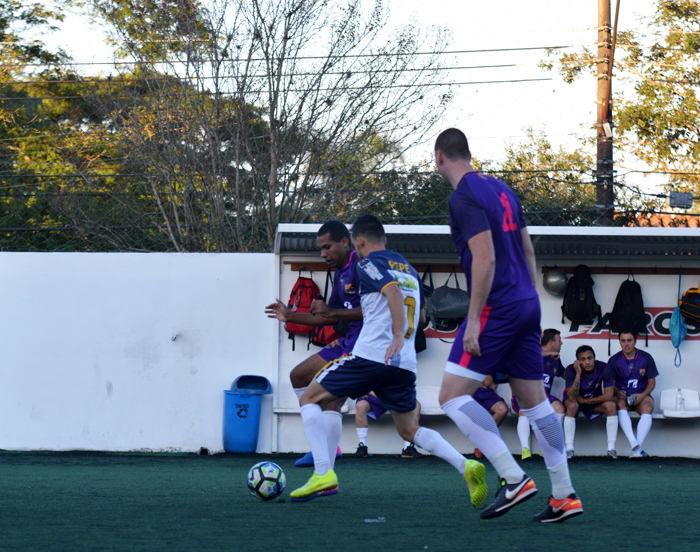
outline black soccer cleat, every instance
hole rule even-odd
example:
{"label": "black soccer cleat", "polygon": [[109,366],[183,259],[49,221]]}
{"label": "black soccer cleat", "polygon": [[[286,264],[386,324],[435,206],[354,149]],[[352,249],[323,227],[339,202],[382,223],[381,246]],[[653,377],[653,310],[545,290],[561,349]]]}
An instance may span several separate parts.
{"label": "black soccer cleat", "polygon": [[368,447],[362,443],[359,443],[356,451],[353,455],[353,457],[359,458],[363,457],[367,457],[369,456],[368,451]]}
{"label": "black soccer cleat", "polygon": [[533,521],[545,523],[562,522],[569,518],[574,517],[583,513],[582,503],[576,493],[572,493],[562,500],[557,500],[551,497],[547,506],[544,510],[533,518]]}
{"label": "black soccer cleat", "polygon": [[401,456],[403,458],[416,458],[424,456],[418,451],[417,450],[414,444],[411,444],[404,449],[403,450]]}
{"label": "black soccer cleat", "polygon": [[520,482],[512,484],[507,484],[505,480],[501,480],[501,485],[492,504],[482,510],[480,515],[481,519],[491,519],[502,516],[511,508],[516,505],[529,499],[537,493],[537,489],[533,480],[525,474]]}

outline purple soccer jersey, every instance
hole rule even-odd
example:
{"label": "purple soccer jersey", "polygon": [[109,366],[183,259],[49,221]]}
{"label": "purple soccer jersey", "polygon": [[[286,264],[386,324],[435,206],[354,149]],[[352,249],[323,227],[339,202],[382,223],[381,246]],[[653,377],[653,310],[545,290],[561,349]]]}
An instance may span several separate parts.
{"label": "purple soccer jersey", "polygon": [[[349,260],[346,265],[335,272],[332,291],[328,301],[329,308],[339,309],[344,308],[348,309],[357,308],[361,306],[360,298],[355,280],[355,269],[359,259],[357,252],[351,250]],[[353,345],[356,341],[362,327],[362,321],[351,321],[349,324],[349,331],[345,338],[345,342],[351,351]]]}
{"label": "purple soccer jersey", "polygon": [[[613,372],[608,364],[601,361],[596,360],[594,369],[592,374],[588,374],[582,370],[580,378],[580,388],[579,393],[582,398],[591,398],[601,396],[607,388],[611,388],[614,384],[614,379]],[[566,367],[566,385],[567,391],[573,384],[576,374],[573,364]]]}
{"label": "purple soccer jersey", "polygon": [[646,389],[649,379],[658,377],[658,371],[654,360],[651,355],[643,351],[637,349],[635,359],[626,359],[622,351],[614,355],[609,359],[608,363],[613,372],[616,387],[628,394],[637,394],[641,393]]}
{"label": "purple soccer jersey", "polygon": [[547,395],[551,395],[551,391],[555,376],[556,377],[563,377],[565,371],[560,359],[555,359],[550,356],[544,356],[543,359],[544,368],[543,379],[544,388]]}
{"label": "purple soccer jersey", "polygon": [[531,278],[523,249],[521,231],[526,225],[520,202],[515,194],[506,184],[495,178],[479,173],[470,173],[465,175],[451,195],[449,201],[449,223],[452,235],[470,291],[472,255],[467,243],[473,236],[490,229],[496,258],[494,279],[486,304],[491,307],[495,307],[537,297],[537,292]]}

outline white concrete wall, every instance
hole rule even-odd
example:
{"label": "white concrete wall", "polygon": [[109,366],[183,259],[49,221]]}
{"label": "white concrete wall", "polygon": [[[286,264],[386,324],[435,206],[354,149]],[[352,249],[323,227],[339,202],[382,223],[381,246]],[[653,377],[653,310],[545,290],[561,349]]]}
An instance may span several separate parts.
{"label": "white concrete wall", "polygon": [[[265,375],[277,388],[277,328],[266,319],[260,297],[278,286],[277,258],[272,254],[159,254],[0,253],[0,450],[110,450],[196,451],[205,446],[211,451],[222,451],[223,392],[239,374]],[[273,440],[272,395],[263,398],[259,451],[271,451]]]}
{"label": "white concrete wall", "polygon": [[[287,375],[295,365],[320,349],[312,345],[308,352],[303,338],[297,338],[297,349],[293,353],[286,333],[280,326],[279,341],[279,392],[277,408],[279,414],[278,451],[304,452],[308,448],[297,412],[298,406]],[[700,338],[699,329],[681,345],[683,360],[681,368],[674,367],[675,351],[667,334],[656,332],[646,345],[641,337],[637,345],[654,356],[660,373],[653,396],[658,406],[661,390],[680,387],[700,390]],[[551,296],[542,289],[541,267],[539,263],[537,288],[541,299],[543,312],[542,327],[560,329],[563,338],[562,359],[565,366],[573,362],[576,348],[583,344],[592,345],[598,359],[608,361],[608,330],[591,332],[594,328],[581,326],[578,331],[571,331],[571,321],[561,322],[561,306],[563,298]],[[685,420],[654,419],[652,429],[643,448],[652,455],[700,457],[700,419]],[[676,303],[678,276],[644,275],[636,277],[642,288],[646,310],[662,320],[669,315]],[[428,339],[428,349],[418,355],[418,385],[439,387],[450,345],[435,339]],[[577,418],[576,451],[578,455],[604,455],[606,450],[605,421],[601,419],[590,422],[581,415]],[[397,435],[390,418],[387,414],[379,423],[370,422],[369,439],[370,452],[388,454],[400,452],[403,442]],[[596,299],[606,314],[611,310],[620,285],[627,276],[619,275],[593,274]],[[421,423],[438,431],[463,453],[473,452],[473,446],[445,416],[424,416]],[[354,452],[357,442],[353,415],[345,415],[341,447],[348,452]],[[509,417],[500,428],[503,437],[512,452],[520,453],[514,418]],[[283,261],[291,261],[283,258],[279,297],[287,298],[298,275]],[[617,447],[619,454],[630,454],[629,443],[619,430]],[[699,276],[683,276],[682,291],[698,285]],[[564,389],[564,379],[558,379],[553,388],[554,395],[561,397]],[[442,285],[449,275],[433,273],[435,286]],[[318,272],[313,275],[319,287],[323,288],[325,274]],[[510,396],[509,385],[499,387],[499,393],[507,400]],[[613,335],[611,355],[619,351],[619,345]],[[311,256],[302,262],[318,262],[320,258]],[[533,436],[532,441],[534,450],[539,451]],[[464,276],[460,274],[460,285],[464,286]],[[668,320],[661,325],[668,329]]]}

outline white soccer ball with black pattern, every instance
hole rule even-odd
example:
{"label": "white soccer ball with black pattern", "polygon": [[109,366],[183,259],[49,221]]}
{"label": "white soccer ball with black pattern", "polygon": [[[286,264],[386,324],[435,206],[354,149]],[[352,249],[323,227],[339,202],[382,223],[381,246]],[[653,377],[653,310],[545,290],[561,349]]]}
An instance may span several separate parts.
{"label": "white soccer ball with black pattern", "polygon": [[284,472],[277,464],[270,462],[260,462],[255,465],[249,470],[247,482],[249,491],[258,498],[262,500],[271,500],[276,498],[282,494],[286,485],[286,478]]}

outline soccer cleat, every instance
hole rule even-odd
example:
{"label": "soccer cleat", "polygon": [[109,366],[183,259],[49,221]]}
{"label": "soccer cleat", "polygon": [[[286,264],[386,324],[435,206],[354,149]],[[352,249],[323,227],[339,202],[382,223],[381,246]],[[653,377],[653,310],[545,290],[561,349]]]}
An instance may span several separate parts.
{"label": "soccer cleat", "polygon": [[494,502],[483,510],[480,515],[481,519],[491,519],[502,516],[512,507],[529,499],[537,493],[537,489],[533,480],[525,474],[520,482],[512,484],[507,484],[505,480],[501,480],[501,487],[497,492]]}
{"label": "soccer cleat", "polygon": [[574,450],[572,449],[570,449],[566,451],[567,460],[570,460],[574,458],[575,454]]}
{"label": "soccer cleat", "polygon": [[402,451],[401,457],[404,458],[416,458],[424,456],[416,449],[414,444],[412,443]]}
{"label": "soccer cleat", "polygon": [[557,500],[551,497],[547,506],[544,510],[533,518],[533,521],[545,523],[557,522],[561,522],[569,518],[582,514],[583,510],[580,498],[574,492],[562,500]]}
{"label": "soccer cleat", "polygon": [[353,456],[358,458],[365,457],[369,457],[367,445],[366,447],[361,441],[358,445],[357,449]]}
{"label": "soccer cleat", "polygon": [[[308,452],[306,455],[295,462],[295,467],[311,467],[314,465],[314,461],[312,452]],[[339,445],[336,452],[336,459],[342,458],[342,451]]]}
{"label": "soccer cleat", "polygon": [[477,447],[475,447],[474,454],[474,456],[478,459],[483,458],[484,455],[483,454],[481,450]]}
{"label": "soccer cleat", "polygon": [[304,486],[295,490],[291,494],[291,501],[308,501],[322,496],[338,494],[338,481],[336,475],[333,470],[329,470],[325,475],[320,476],[314,472],[312,476]]}
{"label": "soccer cleat", "polygon": [[532,457],[532,455],[528,448],[526,447],[527,448],[523,448],[521,458],[521,460],[530,460]]}
{"label": "soccer cleat", "polygon": [[648,458],[648,455],[645,451],[641,450],[633,450],[630,456],[631,459],[641,459]]}
{"label": "soccer cleat", "polygon": [[474,507],[478,507],[482,505],[486,498],[488,493],[488,487],[485,481],[485,466],[479,462],[472,460],[465,460],[465,468],[464,479],[467,484],[471,499],[471,502]]}
{"label": "soccer cleat", "polygon": [[613,460],[618,459],[618,457],[617,453],[615,449],[611,449],[607,451],[607,458]]}

